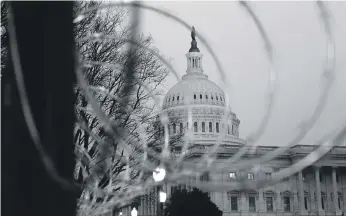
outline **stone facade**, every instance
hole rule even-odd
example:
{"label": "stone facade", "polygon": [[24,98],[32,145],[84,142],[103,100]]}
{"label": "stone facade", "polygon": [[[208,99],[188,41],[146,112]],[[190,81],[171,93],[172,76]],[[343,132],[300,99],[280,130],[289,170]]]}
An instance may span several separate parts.
{"label": "stone facade", "polygon": [[[232,190],[225,192],[213,192],[209,193],[211,199],[223,212],[223,216],[262,216],[325,215],[341,215],[346,206],[344,195],[346,191],[346,147],[335,147],[315,164],[294,175],[287,178],[276,185],[258,190]],[[191,128],[194,141],[186,156],[193,160],[197,160],[209,148],[220,141],[220,147],[217,153],[219,158],[214,163],[221,163],[234,154],[247,143],[239,137],[239,129],[240,121],[226,104],[227,99],[222,89],[208,79],[208,76],[203,73],[202,64],[202,56],[193,37],[193,51],[186,54],[187,60],[187,72],[178,83],[169,90],[163,102],[163,108],[170,118],[174,118],[178,120],[168,126],[170,135],[185,133],[188,127],[188,120],[192,124]],[[276,172],[283,168],[289,167],[316,149],[314,145],[301,145],[297,144],[266,164],[261,165],[258,172],[245,171],[239,172],[230,166],[228,170],[222,173],[208,173],[207,179],[222,182],[232,181],[238,178],[246,178],[250,181],[260,178],[271,178],[272,173]],[[142,196],[138,216],[156,215],[156,202],[154,196]],[[274,146],[259,146],[254,153],[244,155],[243,159],[259,157],[278,148]],[[184,185],[163,185],[168,197],[175,190],[184,189],[191,190],[191,187]],[[190,113],[192,118],[188,119]]]}

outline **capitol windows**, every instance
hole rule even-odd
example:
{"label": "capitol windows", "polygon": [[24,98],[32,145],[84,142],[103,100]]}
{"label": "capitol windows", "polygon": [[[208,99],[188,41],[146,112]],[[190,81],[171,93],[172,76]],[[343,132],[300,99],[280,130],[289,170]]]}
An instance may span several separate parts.
{"label": "capitol windows", "polygon": [[179,96],[177,96],[177,101],[179,101]]}
{"label": "capitol windows", "polygon": [[218,100],[218,96],[216,96],[216,100]]}
{"label": "capitol windows", "polygon": [[266,202],[267,212],[273,212],[273,197],[266,197]]}
{"label": "capitol windows", "polygon": [[230,134],[230,125],[228,125],[228,134]]}
{"label": "capitol windows", "polygon": [[220,99],[222,102],[222,97],[220,95]]}
{"label": "capitol windows", "polygon": [[216,123],[216,133],[219,133],[219,123]]}
{"label": "capitol windows", "polygon": [[204,174],[200,176],[200,181],[209,181],[209,173],[208,172],[204,173]]}
{"label": "capitol windows", "polygon": [[283,203],[284,211],[286,212],[290,212],[291,210],[290,197],[289,196],[285,196],[284,198],[283,196]]}
{"label": "capitol windows", "polygon": [[236,196],[231,196],[231,211],[238,211],[238,197]]}
{"label": "capitol windows", "polygon": [[208,95],[205,95],[206,99],[208,99]]}
{"label": "capitol windows", "polygon": [[248,180],[254,180],[254,173],[248,173]]}
{"label": "capitol windows", "polygon": [[209,132],[213,132],[212,131],[213,126],[212,128],[212,122],[209,122]]}
{"label": "capitol windows", "polygon": [[173,134],[176,134],[176,125],[177,124],[173,123]]}
{"label": "capitol windows", "polygon": [[198,127],[197,122],[194,122],[194,132],[198,132]]}
{"label": "capitol windows", "polygon": [[205,122],[202,122],[202,132],[205,132]]}
{"label": "capitol windows", "polygon": [[272,201],[276,199],[276,193],[274,191],[270,190],[265,192],[264,191],[263,195],[266,205],[267,212],[273,212],[274,208],[273,209],[273,204],[274,202]]}
{"label": "capitol windows", "polygon": [[291,212],[291,201],[293,197],[293,193],[289,191],[282,191],[284,192],[280,192],[280,195],[282,200],[283,208],[284,212]]}
{"label": "capitol windows", "polygon": [[183,123],[180,123],[180,134],[183,134]]}
{"label": "capitol windows", "polygon": [[213,96],[211,94],[211,98],[213,101]]}
{"label": "capitol windows", "polygon": [[174,101],[174,97],[175,98],[173,95],[172,101]]}
{"label": "capitol windows", "polygon": [[249,196],[249,211],[251,212],[255,212],[256,210],[256,205],[255,196]]}
{"label": "capitol windows", "polygon": [[236,179],[236,173],[234,172],[230,172],[229,176],[230,174],[230,179]]}
{"label": "capitol windows", "polygon": [[200,99],[202,99],[202,94],[200,94]]}

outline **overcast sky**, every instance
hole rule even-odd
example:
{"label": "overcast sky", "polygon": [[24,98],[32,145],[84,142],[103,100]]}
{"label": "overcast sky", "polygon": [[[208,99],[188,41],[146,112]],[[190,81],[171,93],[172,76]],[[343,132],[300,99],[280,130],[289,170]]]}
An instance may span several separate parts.
{"label": "overcast sky", "polygon": [[[315,2],[252,2],[251,5],[263,24],[274,46],[276,66],[278,70],[279,87],[271,120],[265,134],[260,141],[260,145],[284,145],[296,135],[299,122],[309,117],[316,106],[322,85],[321,76],[325,54],[325,37]],[[252,20],[236,2],[197,2],[172,1],[168,2],[147,2],[145,3],[166,10],[183,19],[190,24],[195,26],[197,32],[203,35],[217,54],[231,84],[230,100],[232,111],[236,113],[241,122],[240,127],[240,137],[245,138],[252,132],[256,130],[265,111],[265,96],[268,79],[268,63],[259,34]],[[336,79],[326,108],[317,124],[305,139],[300,144],[312,145],[324,135],[345,124],[346,120],[346,2],[327,2],[327,6],[333,14],[332,24],[336,45]],[[186,55],[191,43],[190,30],[169,19],[149,11],[142,11],[142,31],[146,34],[151,34],[154,40],[154,44],[166,58],[172,58],[172,64],[181,76],[186,73]],[[208,75],[210,80],[220,85],[221,81],[215,64],[211,56],[197,39],[198,45],[203,55],[204,73]],[[166,82],[165,93],[177,82],[172,75]]]}

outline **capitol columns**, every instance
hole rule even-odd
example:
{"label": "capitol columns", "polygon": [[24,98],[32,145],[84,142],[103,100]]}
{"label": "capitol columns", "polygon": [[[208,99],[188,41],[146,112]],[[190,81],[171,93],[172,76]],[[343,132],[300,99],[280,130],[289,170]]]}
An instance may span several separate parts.
{"label": "capitol columns", "polygon": [[338,191],[336,172],[337,167],[333,166],[332,169],[332,176],[333,192],[334,207],[336,214],[337,215],[341,215],[341,210],[339,209],[338,202]]}
{"label": "capitol columns", "polygon": [[314,166],[315,170],[315,176],[316,186],[317,202],[318,214],[321,215],[325,215],[325,213],[323,209],[322,208],[322,200],[321,195],[320,178],[320,174],[319,169],[320,171],[320,166]]}
{"label": "capitol columns", "polygon": [[304,197],[304,185],[303,174],[303,170],[298,173],[298,177],[299,187],[298,186],[299,192],[299,200],[300,204],[299,202],[300,210],[300,215],[308,215],[308,213],[306,209],[305,210]]}

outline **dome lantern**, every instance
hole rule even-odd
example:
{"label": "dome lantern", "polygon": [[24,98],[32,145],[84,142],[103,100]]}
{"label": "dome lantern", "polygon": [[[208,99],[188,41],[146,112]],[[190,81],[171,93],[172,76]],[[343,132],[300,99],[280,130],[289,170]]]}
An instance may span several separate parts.
{"label": "dome lantern", "polygon": [[187,74],[193,73],[194,74],[203,74],[202,61],[203,54],[202,54],[197,46],[197,42],[195,36],[195,29],[192,25],[191,37],[192,39],[191,43],[191,47],[186,55],[187,61]]}

